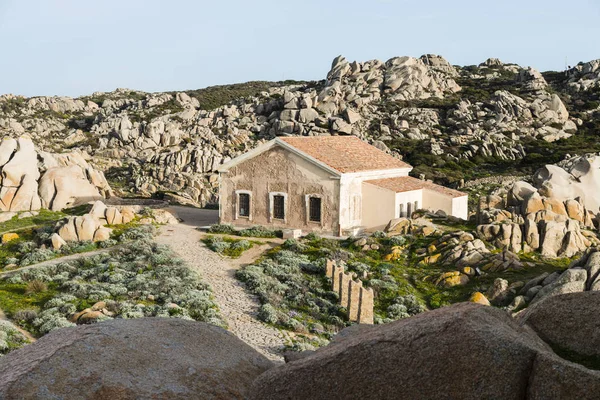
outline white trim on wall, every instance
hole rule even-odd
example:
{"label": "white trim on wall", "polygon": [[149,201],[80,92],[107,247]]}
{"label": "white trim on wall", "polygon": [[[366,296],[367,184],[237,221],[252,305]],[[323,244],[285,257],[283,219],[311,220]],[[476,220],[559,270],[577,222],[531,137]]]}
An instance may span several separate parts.
{"label": "white trim on wall", "polygon": [[351,195],[351,221],[352,219],[354,225],[359,224],[361,223],[362,217],[362,193],[355,193]]}
{"label": "white trim on wall", "polygon": [[[241,218],[247,219],[252,222],[253,207],[254,209],[252,192],[247,190],[236,190],[235,193],[235,220],[237,220]],[[240,216],[239,213],[239,198],[240,194],[248,194],[249,196],[249,212],[247,217],[245,216]]]}
{"label": "white trim on wall", "polygon": [[287,223],[288,213],[288,194],[283,192],[269,192],[269,222],[274,222],[272,221],[276,220],[274,216],[274,197],[277,196],[283,196],[284,200],[284,218],[282,222]]}

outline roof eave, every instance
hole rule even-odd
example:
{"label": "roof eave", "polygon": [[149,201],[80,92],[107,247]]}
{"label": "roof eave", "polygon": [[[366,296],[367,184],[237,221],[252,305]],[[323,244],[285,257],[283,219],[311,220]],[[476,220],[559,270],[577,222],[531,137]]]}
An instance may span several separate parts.
{"label": "roof eave", "polygon": [[341,177],[342,173],[326,164],[305,153],[284,141],[277,138],[270,141],[221,165],[216,171],[220,173],[225,173],[235,166],[243,162],[251,159],[271,149],[276,145],[278,145],[308,161],[316,165],[337,177]]}
{"label": "roof eave", "polygon": [[275,141],[272,140],[257,147],[221,165],[216,171],[221,173],[226,172],[233,167],[245,161],[255,157],[261,154],[270,149],[275,145]]}
{"label": "roof eave", "polygon": [[277,138],[273,141],[282,147],[316,165],[329,172],[337,177],[341,176],[343,173],[337,170],[325,163],[320,161],[283,140]]}

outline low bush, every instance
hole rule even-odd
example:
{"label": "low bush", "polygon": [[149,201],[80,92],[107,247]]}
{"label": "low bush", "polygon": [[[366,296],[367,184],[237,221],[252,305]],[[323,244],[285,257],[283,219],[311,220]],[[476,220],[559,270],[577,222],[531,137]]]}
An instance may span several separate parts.
{"label": "low bush", "polygon": [[29,342],[27,338],[21,333],[17,327],[10,322],[5,320],[0,320],[0,355],[4,355],[11,351],[19,348],[25,345]]}
{"label": "low bush", "polygon": [[255,227],[245,229],[240,231],[238,235],[245,237],[268,238],[274,238],[282,236],[282,232],[277,230],[273,230],[262,226],[253,226]]}
{"label": "low bush", "polygon": [[209,233],[222,234],[227,234],[232,235],[236,233],[235,229],[232,225],[228,224],[216,224],[211,226],[208,230]]}
{"label": "low bush", "polygon": [[26,294],[36,293],[40,293],[44,292],[48,290],[48,287],[46,283],[40,280],[36,279],[27,283],[27,285],[25,291]]}
{"label": "low bush", "polygon": [[290,241],[286,249],[274,252],[267,258],[253,265],[248,266],[236,272],[236,277],[244,283],[249,291],[256,295],[261,303],[258,318],[265,322],[298,333],[306,333],[311,332],[319,336],[320,343],[326,343],[331,336],[346,325],[345,309],[338,304],[336,294],[330,291],[330,283],[324,272],[325,261],[321,259],[312,261],[308,256],[296,253],[288,249],[294,247],[298,244]]}
{"label": "low bush", "polygon": [[214,236],[208,235],[203,241],[207,246],[211,250],[223,255],[228,256],[233,258],[237,258],[241,256],[243,252],[253,247],[254,243],[244,239],[240,240],[227,237]]}
{"label": "low bush", "polygon": [[[224,325],[208,287],[200,280],[198,275],[185,266],[167,247],[158,245],[148,240],[139,240],[115,249],[111,252],[63,263],[50,265],[22,271],[0,281],[0,308],[11,312],[13,318],[30,324],[35,334],[42,335],[59,328],[73,325],[68,319],[75,313],[91,306],[100,300],[111,304],[112,318],[161,317],[177,317]],[[23,297],[10,295],[19,291],[37,293],[45,284],[48,290],[46,297],[39,297],[40,312],[33,313],[28,294]]]}

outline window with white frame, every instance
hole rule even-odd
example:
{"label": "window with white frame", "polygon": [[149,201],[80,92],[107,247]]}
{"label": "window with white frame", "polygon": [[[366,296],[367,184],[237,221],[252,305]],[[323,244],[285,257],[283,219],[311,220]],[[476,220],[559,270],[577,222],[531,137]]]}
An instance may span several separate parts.
{"label": "window with white frame", "polygon": [[307,223],[322,223],[322,197],[319,195],[306,195],[305,199],[306,203],[306,209],[307,213],[306,218]]}
{"label": "window with white frame", "polygon": [[250,191],[242,190],[238,190],[236,193],[236,218],[246,218],[251,219],[252,215],[252,195]]}
{"label": "window with white frame", "polygon": [[269,207],[270,213],[269,213],[271,220],[280,220],[287,221],[287,193],[277,192],[270,192],[269,195]]}

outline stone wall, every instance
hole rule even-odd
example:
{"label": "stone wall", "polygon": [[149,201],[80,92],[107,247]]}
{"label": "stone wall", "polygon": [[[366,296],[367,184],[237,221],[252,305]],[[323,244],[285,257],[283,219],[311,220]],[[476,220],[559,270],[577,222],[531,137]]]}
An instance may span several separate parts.
{"label": "stone wall", "polygon": [[349,321],[365,324],[373,324],[373,308],[374,302],[373,289],[362,287],[362,280],[353,280],[353,274],[344,271],[344,265],[331,260],[327,260],[326,267],[326,276],[332,279],[332,290],[339,294],[339,300],[341,305],[347,308]]}

